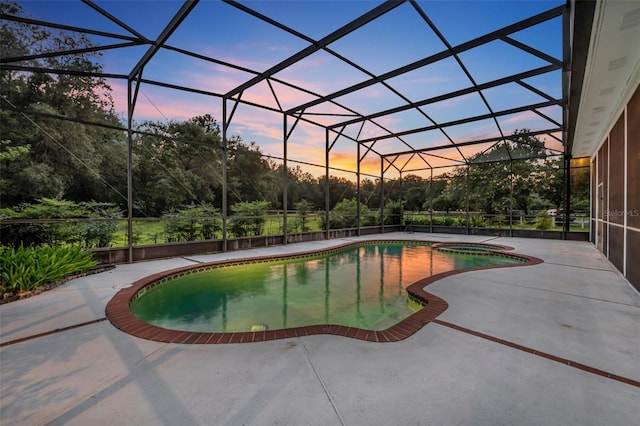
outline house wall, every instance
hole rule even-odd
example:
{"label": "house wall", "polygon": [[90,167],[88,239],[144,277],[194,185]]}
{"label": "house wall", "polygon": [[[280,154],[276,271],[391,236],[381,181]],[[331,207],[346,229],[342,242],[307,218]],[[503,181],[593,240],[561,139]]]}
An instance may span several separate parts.
{"label": "house wall", "polygon": [[600,146],[595,156],[591,158],[592,174],[591,182],[592,196],[591,221],[591,240],[599,250],[603,252],[611,262],[631,283],[636,289],[640,290],[640,87],[638,87],[616,119]]}

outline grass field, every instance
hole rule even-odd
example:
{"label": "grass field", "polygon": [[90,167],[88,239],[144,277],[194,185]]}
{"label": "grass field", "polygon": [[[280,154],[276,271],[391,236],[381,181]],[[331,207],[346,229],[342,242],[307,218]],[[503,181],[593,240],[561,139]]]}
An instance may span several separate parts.
{"label": "grass field", "polygon": [[[144,219],[146,220],[134,220],[133,225],[133,229],[134,245],[141,245],[160,244],[168,242],[168,236],[166,230],[166,221],[161,219],[153,220]],[[276,216],[266,216],[263,228],[263,235],[275,235],[282,234],[283,230],[283,218],[280,214]],[[115,247],[127,246],[127,223],[122,221],[116,234],[112,245]],[[305,218],[305,226],[308,231],[317,231],[321,230],[321,219],[320,215],[313,215]],[[289,215],[287,219],[288,221],[290,232],[299,232],[301,228],[298,224],[300,219],[297,217]],[[221,232],[217,232],[215,238],[222,238]],[[291,228],[297,226],[294,230]]]}
{"label": "grass field", "polygon": [[[166,221],[162,219],[146,220],[134,220],[133,225],[134,245],[147,245],[168,243],[168,236],[166,230]],[[263,229],[263,235],[278,235],[283,233],[283,218],[280,214],[265,217]],[[124,221],[119,224],[119,228],[112,243],[112,247],[123,247],[127,245],[127,225]],[[321,215],[317,214],[306,217],[305,224],[309,231],[322,231]],[[571,231],[578,232],[589,232],[588,218],[577,218],[571,225]],[[424,214],[406,215],[405,220],[411,218],[419,224],[429,224],[429,215]],[[289,214],[288,219],[290,232],[300,232],[299,218]],[[518,221],[513,224],[513,229],[535,229],[530,220],[523,220],[522,222]],[[486,228],[509,229],[509,223],[494,223],[482,225]],[[441,224],[445,217],[441,215],[434,215],[434,225]],[[562,226],[554,226],[549,230],[562,231]],[[221,232],[217,231],[215,238],[222,238]]]}

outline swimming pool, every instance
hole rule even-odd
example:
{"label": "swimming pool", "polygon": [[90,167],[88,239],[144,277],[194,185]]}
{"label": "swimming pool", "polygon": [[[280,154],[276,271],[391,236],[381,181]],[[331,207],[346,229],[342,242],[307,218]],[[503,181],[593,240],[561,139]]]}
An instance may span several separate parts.
{"label": "swimming pool", "polygon": [[422,290],[431,280],[469,269],[523,265],[531,259],[495,251],[493,256],[453,253],[442,253],[432,249],[428,243],[400,241],[388,242],[373,241],[349,244],[321,252],[293,255],[277,258],[258,258],[232,262],[218,262],[166,272],[141,280],[128,289],[121,290],[107,306],[107,317],[118,327],[132,334],[154,340],[194,343],[223,343],[231,341],[252,341],[321,333],[337,334],[377,341],[401,340],[446,309],[446,302]]}
{"label": "swimming pool", "polygon": [[502,252],[512,250],[514,249],[508,246],[486,243],[471,243],[467,242],[463,243],[455,242],[440,242],[433,244],[433,248],[441,252],[469,254],[478,254],[495,255],[496,252]]}

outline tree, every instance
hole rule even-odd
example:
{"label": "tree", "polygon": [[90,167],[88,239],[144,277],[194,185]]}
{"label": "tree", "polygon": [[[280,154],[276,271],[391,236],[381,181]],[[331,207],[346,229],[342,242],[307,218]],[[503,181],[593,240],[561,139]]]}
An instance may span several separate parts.
{"label": "tree", "polygon": [[557,157],[547,159],[544,164],[533,176],[536,192],[544,199],[548,201],[550,207],[561,208],[564,200],[564,178],[563,161],[561,157]]}
{"label": "tree", "polygon": [[[324,193],[324,186],[323,181],[316,178],[308,172],[303,171],[298,165],[294,168],[289,168],[289,175],[288,198],[289,205],[294,205],[303,200],[308,202],[312,209],[324,209],[325,202]],[[281,173],[281,167],[279,167],[275,173]]]}
{"label": "tree", "polygon": [[330,176],[328,181],[329,191],[329,209],[333,210],[340,201],[354,198],[356,195],[356,185],[352,182],[345,178],[339,177]]}
{"label": "tree", "polygon": [[436,211],[448,211],[460,209],[466,206],[466,184],[463,176],[455,173],[445,173],[434,178],[428,185],[427,190],[428,195],[422,207],[424,211],[431,208]]}
{"label": "tree", "polygon": [[[329,215],[329,229],[335,229],[354,228],[358,226],[358,204],[356,198],[350,199],[341,199],[331,211]],[[360,225],[363,226],[371,225],[375,224],[375,219],[369,215],[369,209],[364,205],[360,203]],[[323,215],[322,222],[323,229],[327,229],[326,220]]]}
{"label": "tree", "polygon": [[294,223],[293,230],[297,230],[298,229],[302,232],[306,232],[311,229],[306,225],[307,218],[309,214],[312,210],[312,204],[306,200],[303,199],[294,205],[298,215],[298,219],[297,223]]}
{"label": "tree", "polygon": [[165,220],[165,231],[168,242],[181,241],[194,241],[199,239],[208,240],[215,238],[217,232],[222,229],[221,223],[220,210],[210,205],[203,205],[201,206],[190,206],[164,215]]}
{"label": "tree", "polygon": [[133,175],[134,202],[139,213],[148,216],[155,216],[190,205],[213,204],[221,190],[222,177],[221,172],[221,149],[220,130],[214,119],[208,115],[193,118],[185,122],[171,121],[167,123],[155,122],[145,122],[138,127],[139,133],[135,134],[133,141],[134,162]]}
{"label": "tree", "polygon": [[387,225],[402,224],[403,218],[402,212],[403,210],[403,202],[399,201],[390,201],[385,203],[384,214],[384,223]]}
{"label": "tree", "polygon": [[[106,194],[122,203],[122,199],[117,194],[125,193],[126,169],[115,169],[102,162],[101,152],[105,147],[118,146],[123,141],[124,133],[102,127],[85,125],[50,117],[55,115],[68,119],[84,120],[118,126],[120,121],[114,112],[110,88],[104,79],[88,76],[77,76],[22,72],[1,68],[0,73],[0,89],[4,106],[0,111],[6,152],[22,151],[22,155],[9,159],[3,156],[0,160],[5,178],[0,196],[2,206],[13,206],[26,202],[33,202],[42,197],[63,197],[74,201],[104,200]],[[86,36],[61,31],[55,32],[25,23],[3,20],[0,29],[0,46],[4,57],[17,57],[53,51],[91,48],[92,44]],[[65,70],[77,70],[90,73],[101,71],[100,53],[87,53],[64,55],[22,61],[21,64]],[[17,3],[0,3],[0,12],[10,15],[19,15],[23,12]],[[30,113],[45,113],[50,116],[35,115]]]}
{"label": "tree", "polygon": [[380,204],[380,179],[374,181],[370,179],[363,179],[360,184],[361,202],[366,205],[370,208],[379,208]]}
{"label": "tree", "polygon": [[535,183],[534,177],[536,171],[547,156],[544,143],[535,137],[527,136],[528,130],[524,129],[515,131],[511,138],[507,141],[497,143],[492,148],[469,158],[469,170],[458,169],[455,174],[456,180],[461,181],[468,177],[469,197],[472,211],[481,209],[488,214],[494,214],[498,212],[506,212],[511,208],[527,212],[530,207],[530,195]]}
{"label": "tree", "polygon": [[230,221],[230,231],[237,237],[254,236],[258,236],[262,234],[265,218],[266,211],[269,206],[268,201],[254,201],[250,202],[240,202],[235,204],[231,207],[233,214],[233,216]]}
{"label": "tree", "polygon": [[270,204],[277,206],[281,204],[279,200],[282,193],[282,173],[262,155],[260,148],[253,142],[245,143],[237,136],[229,139],[227,143],[228,161],[228,180],[229,190],[238,201],[266,201]]}
{"label": "tree", "polygon": [[410,211],[415,211],[420,210],[427,199],[427,193],[428,181],[419,176],[410,174],[402,178],[402,197],[404,204],[404,209]]}

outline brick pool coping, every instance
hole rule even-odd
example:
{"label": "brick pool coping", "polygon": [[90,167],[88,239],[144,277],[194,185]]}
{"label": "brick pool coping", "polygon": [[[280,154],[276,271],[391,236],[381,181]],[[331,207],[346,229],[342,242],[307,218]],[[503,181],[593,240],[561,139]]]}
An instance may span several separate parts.
{"label": "brick pool coping", "polygon": [[325,324],[282,329],[250,332],[200,332],[173,330],[153,325],[138,318],[131,312],[130,305],[144,289],[158,284],[173,276],[187,274],[213,268],[260,262],[300,258],[323,255],[350,247],[384,243],[423,244],[428,243],[434,247],[450,245],[463,245],[482,246],[478,243],[451,242],[439,243],[431,241],[409,240],[371,240],[363,242],[353,242],[326,249],[281,255],[261,256],[243,259],[215,261],[173,269],[150,275],[134,282],[131,286],[120,290],[108,303],[105,309],[107,319],[117,328],[133,336],[148,340],[169,343],[192,344],[214,344],[258,342],[320,334],[337,335],[372,342],[396,342],[407,338],[435,319],[448,308],[447,302],[433,294],[423,291],[425,287],[440,279],[465,272],[488,269],[534,265],[542,263],[541,259],[526,255],[505,253],[513,248],[491,244],[483,245],[490,248],[486,253],[473,252],[478,255],[496,255],[521,259],[523,263],[466,268],[437,274],[420,280],[408,286],[406,290],[410,297],[423,305],[423,308],[387,329],[375,331],[339,325]]}

